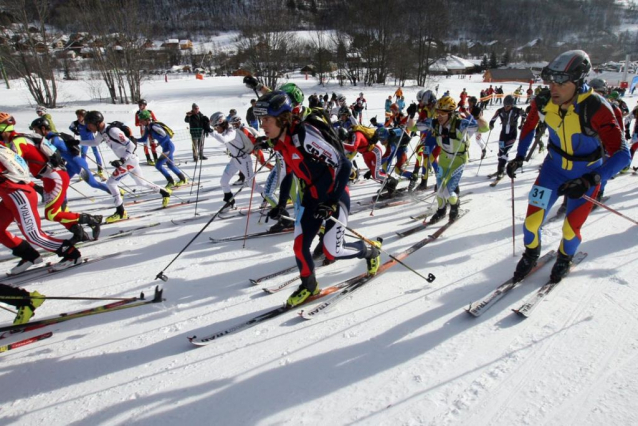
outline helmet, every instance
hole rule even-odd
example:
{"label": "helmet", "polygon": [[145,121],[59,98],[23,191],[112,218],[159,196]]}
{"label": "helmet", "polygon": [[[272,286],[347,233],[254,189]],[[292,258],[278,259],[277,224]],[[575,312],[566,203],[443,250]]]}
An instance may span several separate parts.
{"label": "helmet", "polygon": [[338,134],[339,140],[344,141],[348,139],[348,137],[349,131],[342,127],[339,127],[337,133],[338,131]]}
{"label": "helmet", "polygon": [[436,102],[436,98],[434,94],[433,94],[431,90],[422,90],[418,92],[416,97],[418,101],[423,103],[424,104],[428,104]]}
{"label": "helmet", "polygon": [[143,111],[139,111],[137,115],[138,115],[139,120],[147,120],[152,118],[151,113],[150,111],[146,110],[141,110]]}
{"label": "helmet", "polygon": [[348,117],[352,114],[351,113],[350,109],[346,106],[341,106],[338,112],[338,116],[340,117],[343,115],[347,115]]}
{"label": "helmet", "polygon": [[254,114],[259,117],[266,115],[276,117],[286,112],[291,112],[293,105],[288,95],[282,91],[273,91],[261,96],[253,109]]}
{"label": "helmet", "polygon": [[337,97],[337,101],[340,103],[342,103],[346,102],[346,98],[345,95],[341,94],[340,93]]}
{"label": "helmet", "polygon": [[78,115],[82,115],[82,116],[86,115],[87,111],[84,109],[79,109],[75,111],[76,116]]}
{"label": "helmet", "polygon": [[142,98],[143,99],[139,99],[138,101],[138,105],[147,105],[147,101],[146,100]]}
{"label": "helmet", "polygon": [[468,98],[468,102],[473,104],[476,105],[478,104],[478,100],[477,97],[473,96],[471,96]]}
{"label": "helmet", "polygon": [[384,141],[388,139],[389,137],[389,132],[387,128],[383,127],[379,127],[375,132],[375,135],[379,141]]}
{"label": "helmet", "polygon": [[449,96],[444,96],[440,99],[439,99],[437,103],[435,108],[438,110],[447,111],[451,112],[455,110],[457,106],[457,104],[455,100]]}
{"label": "helmet", "polygon": [[229,115],[232,116],[236,115],[237,113],[236,109],[230,109],[229,111]]}
{"label": "helmet", "polygon": [[15,119],[9,114],[4,112],[0,112],[0,132],[10,132],[14,131],[14,129]]}
{"label": "helmet", "polygon": [[104,118],[101,112],[97,111],[90,111],[86,114],[85,119],[85,123],[88,124],[93,124],[97,126],[98,124],[103,122]]}
{"label": "helmet", "polygon": [[514,104],[514,97],[511,95],[506,95],[503,101],[504,106],[513,106]]}
{"label": "helmet", "polygon": [[608,95],[608,99],[609,98],[613,100],[617,100],[620,97],[619,92],[618,92],[614,90]]}
{"label": "helmet", "polygon": [[40,113],[41,112],[45,114],[46,114],[47,110],[44,106],[42,106],[38,105],[35,110],[36,110],[36,113]]}
{"label": "helmet", "polygon": [[237,115],[233,116],[229,119],[230,123],[237,126],[241,125],[241,117],[240,117]]}
{"label": "helmet", "polygon": [[399,109],[398,105],[395,103],[393,103],[390,105],[390,109],[394,111],[398,111]]}
{"label": "helmet", "polygon": [[304,93],[296,84],[292,83],[287,83],[281,86],[280,90],[286,93],[291,99],[295,105],[302,104],[304,100]]}
{"label": "helmet", "polygon": [[312,108],[319,107],[321,104],[321,102],[317,95],[310,95],[308,99],[309,103],[309,107]]}
{"label": "helmet", "polygon": [[605,94],[607,91],[607,84],[605,80],[600,78],[595,78],[588,82],[588,84],[594,91]]}
{"label": "helmet", "polygon": [[567,82],[572,82],[578,86],[582,85],[591,68],[591,62],[587,53],[581,50],[570,50],[559,55],[555,58],[542,70],[541,75],[542,80],[547,84],[551,82],[559,84],[563,84]]}
{"label": "helmet", "polygon": [[216,127],[225,124],[223,123],[227,123],[227,119],[225,115],[221,112],[217,112],[213,114],[212,114],[210,118],[210,124],[212,127]]}
{"label": "helmet", "polygon": [[50,124],[48,120],[45,118],[42,117],[35,119],[31,124],[29,128],[30,130],[34,130],[40,128],[40,127],[44,127],[48,130],[50,130]]}

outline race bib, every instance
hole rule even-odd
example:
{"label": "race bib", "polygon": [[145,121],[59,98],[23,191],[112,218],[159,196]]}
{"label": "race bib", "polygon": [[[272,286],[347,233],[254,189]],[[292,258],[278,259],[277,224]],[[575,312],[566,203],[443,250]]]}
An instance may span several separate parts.
{"label": "race bib", "polygon": [[552,193],[552,190],[535,184],[529,194],[529,203],[535,206],[546,210]]}

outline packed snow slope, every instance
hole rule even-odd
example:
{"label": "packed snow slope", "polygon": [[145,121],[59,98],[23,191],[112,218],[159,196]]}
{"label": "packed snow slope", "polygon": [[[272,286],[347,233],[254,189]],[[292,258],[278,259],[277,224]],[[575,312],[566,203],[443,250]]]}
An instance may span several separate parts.
{"label": "packed snow slope", "polygon": [[[1,354],[0,424],[141,425],[205,424],[223,425],[320,425],[353,424],[382,425],[619,425],[638,424],[638,282],[637,226],[603,209],[594,210],[582,230],[585,261],[525,320],[510,311],[548,280],[550,267],[543,268],[478,318],[469,316],[464,308],[510,277],[523,250],[522,229],[529,191],[543,157],[537,154],[515,181],[513,210],[510,182],[507,178],[491,189],[486,174],[496,172],[499,123],[490,136],[488,158],[468,164],[460,185],[469,213],[445,232],[442,237],[403,260],[422,274],[433,273],[437,278],[431,285],[398,264],[361,289],[325,316],[307,322],[298,317],[298,309],[244,331],[224,337],[205,347],[196,348],[186,339],[223,330],[283,304],[296,285],[270,296],[247,281],[293,265],[292,235],[214,244],[209,240],[265,230],[269,225],[256,214],[213,221],[184,253],[166,270],[167,283],[154,279],[222,205],[222,190],[201,193],[197,209],[199,220],[176,226],[170,221],[194,216],[194,206],[158,211],[146,218],[103,227],[103,235],[157,221],[158,225],[129,237],[82,249],[84,257],[116,252],[121,255],[26,284],[26,288],[52,296],[131,297],[163,285],[165,303],[84,318],[49,327],[54,333],[50,339]],[[243,118],[253,95],[238,78],[207,78],[201,81],[185,78],[145,82],[142,91],[156,117],[176,130],[176,161],[191,176],[194,169],[184,115],[195,101],[206,115],[235,108]],[[431,204],[413,203],[350,216],[350,226],[366,236],[385,236],[383,261],[433,233],[430,229],[399,240],[394,233],[416,224],[410,218]],[[61,108],[50,111],[59,130],[68,127],[77,108],[102,109],[108,121],[121,120],[133,125],[135,106],[102,104],[91,99],[86,82],[61,82]],[[383,102],[397,87],[317,87],[315,81],[292,77],[307,93],[343,92],[351,103],[362,90],[369,103],[364,118],[383,117]],[[638,220],[637,176],[629,174],[610,181],[606,190],[610,207]],[[25,88],[15,81],[10,91],[1,86],[2,109],[14,114],[23,132],[36,117]],[[92,200],[69,190],[70,207],[77,212],[92,209],[109,216],[114,211],[110,198],[75,180],[73,185]],[[229,157],[209,137],[201,177],[202,190],[216,188]],[[341,261],[317,271],[321,287],[337,283],[366,271],[363,259]],[[101,304],[97,302],[51,300],[38,309],[34,320]],[[439,85],[439,97],[448,88],[456,99],[464,87],[473,96],[487,85],[473,79],[442,78],[429,86]],[[562,222],[546,224],[543,235],[543,251],[559,248]],[[379,186],[369,181],[351,187],[352,204],[372,198]],[[127,208],[130,217],[161,206],[159,196],[152,201]],[[165,180],[153,167],[144,166],[145,177],[163,185]],[[181,189],[170,202],[195,199],[195,190]],[[414,100],[418,87],[404,87],[407,104]],[[249,187],[238,196],[239,206],[249,205]],[[44,228],[64,235],[61,226],[44,221]],[[0,310],[1,323],[9,324],[14,316]],[[295,275],[291,274],[262,284],[271,286]],[[519,84],[503,84],[506,93],[512,92]],[[0,263],[3,275],[14,262]],[[115,159],[105,146],[101,147],[108,160]],[[476,160],[481,151],[474,145],[471,156]],[[497,107],[491,106],[485,114],[489,120]],[[512,213],[515,221],[514,248],[512,242]],[[626,98],[631,109],[637,98]]]}

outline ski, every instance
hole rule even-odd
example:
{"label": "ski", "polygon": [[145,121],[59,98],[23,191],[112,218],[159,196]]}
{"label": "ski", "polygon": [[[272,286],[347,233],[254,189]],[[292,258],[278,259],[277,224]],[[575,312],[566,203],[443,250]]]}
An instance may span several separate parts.
{"label": "ski", "polygon": [[42,334],[25,339],[12,343],[0,347],[0,353],[19,348],[39,341],[52,337],[53,332],[48,332]]}
{"label": "ski", "polygon": [[240,241],[246,239],[250,239],[266,237],[287,234],[294,232],[294,228],[290,228],[277,232],[273,232],[265,231],[247,234],[246,236],[242,235],[217,239],[210,237],[211,243],[216,243],[236,241]]}
{"label": "ski", "polygon": [[253,317],[245,321],[220,331],[201,337],[193,336],[187,338],[193,344],[197,346],[204,346],[212,343],[222,337],[242,331],[291,311],[300,306],[306,305],[339,290],[336,286],[333,286],[322,289],[320,293],[314,296],[309,297],[303,304],[292,307],[285,305],[278,307]]}
{"label": "ski", "polygon": [[[117,252],[98,256],[83,257],[80,263],[61,269],[54,269],[56,264],[53,262],[47,262],[37,268],[26,271],[27,273],[18,275],[10,276],[10,282],[7,284],[17,285],[63,272],[75,268],[113,257],[118,256],[126,252]],[[30,270],[34,273],[27,274]],[[16,280],[13,280],[14,277],[20,279]]]}
{"label": "ski", "polygon": [[[499,300],[508,292],[520,285],[524,280],[515,283],[512,277],[480,300],[470,304],[470,306],[465,310],[470,314],[476,317],[480,316],[481,314]],[[538,259],[536,264],[534,267],[525,278],[525,279],[540,269],[546,264],[555,258],[557,254],[553,249]]]}
{"label": "ski", "polygon": [[[339,302],[345,299],[351,294],[399,263],[394,259],[390,259],[380,266],[376,274],[371,276],[365,272],[336,286],[341,288],[341,290],[325,301],[319,304],[312,309],[307,311],[302,310],[299,314],[303,319],[310,319],[314,318],[318,315],[328,313]],[[461,210],[459,215],[455,220],[447,222],[433,234],[411,246],[402,252],[393,257],[401,261],[428,244],[438,239],[451,225],[455,223],[467,213],[467,210]],[[428,277],[428,282],[434,281],[435,277],[432,273]]]}
{"label": "ski", "polygon": [[[288,287],[296,282],[301,278],[299,274],[294,277],[287,280],[279,284],[269,287],[262,288],[263,291],[269,294],[273,294],[278,292]],[[327,266],[335,262],[334,260],[326,262],[325,259],[323,262],[315,267],[315,271],[325,266]]]}
{"label": "ski", "polygon": [[[411,235],[426,228],[430,225],[430,222],[426,222],[425,219],[422,223],[412,228],[410,228],[404,231],[398,232],[395,233],[401,238]],[[464,215],[469,210],[460,210],[459,212],[459,216],[460,218],[462,211]]]}
{"label": "ski", "polygon": [[[551,278],[546,284],[541,287],[538,291],[533,294],[517,309],[513,309],[514,312],[519,315],[525,317],[529,317],[531,313],[539,304],[560,282],[556,283],[551,281]],[[587,257],[587,253],[579,252],[573,258],[569,269],[568,274],[580,263]]]}
{"label": "ski", "polygon": [[[425,219],[436,212],[437,208],[433,206],[428,206],[425,213],[418,215],[414,215],[410,216],[411,219],[416,220],[423,220]],[[461,200],[459,204],[463,205],[471,202],[471,199],[467,200]],[[469,193],[465,195],[469,195],[471,193]]]}
{"label": "ski", "polygon": [[126,222],[143,218],[147,217],[152,215],[152,213],[146,213],[148,214],[143,214],[136,216],[130,216],[125,219],[122,219],[118,221],[109,223],[104,223],[100,226],[106,226],[114,224],[118,224],[124,222]]}
{"label": "ski", "polygon": [[[189,200],[180,202],[176,203],[167,205],[169,206],[163,207],[159,207],[148,210],[148,211],[152,212],[161,211],[174,208],[191,205],[195,205],[195,201]],[[198,202],[203,202],[208,200],[210,198],[203,198],[198,200]]]}
{"label": "ski", "polygon": [[488,175],[488,179],[489,178],[495,177],[495,180],[491,182],[489,186],[491,187],[495,187],[504,177],[504,175],[500,176],[500,177],[496,174],[492,175]]}
{"label": "ski", "polygon": [[298,269],[299,268],[295,265],[275,272],[261,277],[256,279],[249,279],[249,280],[252,285],[256,285],[262,282],[273,278],[282,275],[292,272]]}
{"label": "ski", "polygon": [[144,300],[144,293],[141,293],[139,298],[132,298],[114,302],[108,304],[69,313],[62,313],[57,316],[37,321],[33,321],[25,324],[12,325],[0,327],[0,333],[9,332],[12,334],[26,332],[62,322],[84,317],[120,310],[142,306],[154,303],[159,303],[166,300],[162,298],[162,291],[158,285],[155,289],[153,300]]}

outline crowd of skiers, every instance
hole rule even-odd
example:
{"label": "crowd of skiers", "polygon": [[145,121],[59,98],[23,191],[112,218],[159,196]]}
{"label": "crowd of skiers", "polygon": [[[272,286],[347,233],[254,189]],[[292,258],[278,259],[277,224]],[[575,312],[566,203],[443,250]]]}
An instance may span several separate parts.
{"label": "crowd of skiers", "polygon": [[[527,157],[531,146],[548,129],[547,157],[532,188],[524,228],[525,252],[515,268],[514,280],[521,281],[535,265],[541,250],[541,227],[551,207],[561,195],[567,200],[565,226],[551,278],[558,283],[565,275],[581,241],[580,230],[593,206],[583,196],[598,198],[607,180],[628,167],[638,145],[638,124],[629,130],[630,121],[638,116],[637,108],[630,112],[617,93],[610,91],[601,79],[586,80],[592,66],[587,53],[577,50],[563,53],[547,65],[540,76],[547,86],[525,94],[521,85],[511,94],[505,94],[502,86],[488,88],[475,97],[462,90],[458,102],[447,92],[438,99],[438,90],[421,89],[407,108],[401,87],[386,101],[384,118],[370,117],[370,127],[362,123],[368,104],[363,93],[350,102],[340,93],[306,96],[296,84],[288,83],[273,91],[249,75],[243,82],[259,96],[251,101],[244,124],[235,110],[205,116],[194,103],[184,119],[189,125],[194,161],[206,160],[203,143],[208,135],[225,147],[230,159],[219,182],[224,192],[222,212],[235,206],[230,180],[239,173],[238,185],[251,186],[256,175],[252,157],[270,171],[264,186],[256,184],[254,192],[261,194],[268,218],[278,221],[270,228],[272,232],[294,229],[293,249],[302,283],[287,301],[289,306],[299,305],[320,291],[315,274],[315,260],[331,262],[339,258],[364,258],[370,275],[379,269],[381,242],[345,241],[350,204],[349,182],[360,180],[357,153],[367,168],[363,177],[379,183],[379,197],[394,197],[400,179],[408,180],[407,192],[427,190],[430,173],[435,172],[437,209],[428,222],[434,224],[447,216],[451,222],[459,216],[459,185],[468,162],[471,140],[477,141],[484,157],[490,132],[500,120],[497,180],[506,174],[513,179]],[[11,273],[18,273],[42,261],[34,245],[62,256],[60,268],[75,264],[82,258],[74,244],[99,235],[102,216],[71,212],[65,203],[69,179],[77,173],[92,186],[112,195],[116,211],[105,220],[113,223],[127,218],[120,181],[126,176],[162,195],[162,206],[168,206],[173,187],[188,184],[188,179],[173,161],[173,131],[158,120],[142,98],[134,120],[141,137],[135,138],[128,127],[118,122],[107,123],[101,112],[77,110],[77,119],[69,128],[76,138],[57,133],[52,117],[41,107],[29,128],[35,133],[17,133],[15,120],[9,113],[0,113],[0,158],[2,210],[0,241],[21,260]],[[44,198],[46,219],[61,222],[73,235],[62,241],[42,232],[37,206],[38,193]],[[39,304],[25,290],[1,287],[0,295],[24,295],[26,302],[9,302],[20,309],[15,322],[27,322]],[[136,154],[137,143],[142,144],[148,165],[154,165],[168,181],[163,188],[145,179]],[[115,154],[112,173],[107,179],[102,155],[97,148],[103,141]],[[85,159],[89,145],[94,151],[98,182]],[[14,219],[24,235],[25,241],[5,230]],[[501,104],[489,121],[483,116],[490,103]],[[508,154],[518,139],[516,157],[509,161]],[[517,106],[519,99],[525,97],[529,105],[525,110]],[[316,236],[321,239],[317,250],[309,249]],[[292,203],[295,213],[294,221],[287,210]],[[418,142],[410,154],[412,138],[418,137]],[[83,223],[91,229],[91,237],[84,232]]]}

